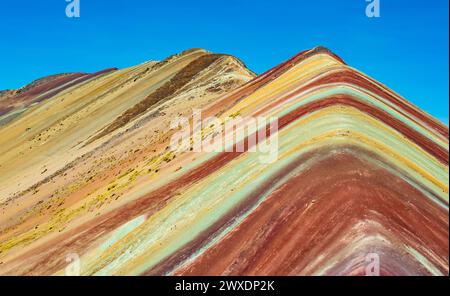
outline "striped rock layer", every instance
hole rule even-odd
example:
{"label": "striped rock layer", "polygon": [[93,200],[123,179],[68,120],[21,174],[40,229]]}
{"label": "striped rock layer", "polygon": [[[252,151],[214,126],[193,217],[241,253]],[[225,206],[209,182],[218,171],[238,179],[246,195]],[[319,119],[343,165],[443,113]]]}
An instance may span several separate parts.
{"label": "striped rock layer", "polygon": [[[85,275],[365,275],[376,257],[381,275],[448,275],[449,251],[449,210],[448,187],[449,129],[388,88],[347,65],[333,53],[321,47],[302,52],[284,63],[257,77],[239,61],[230,56],[210,54],[202,50],[190,50],[160,62],[149,62],[123,70],[108,71],[54,92],[46,90],[47,96],[0,127],[0,274],[26,275],[63,274],[67,271],[67,256],[75,254],[80,258],[80,274]],[[225,121],[236,116],[278,118],[278,157],[276,162],[261,164],[259,154],[246,150],[239,152],[174,152],[168,149],[173,132],[169,123],[175,116],[192,114],[192,109],[201,109],[203,117],[217,116]],[[201,131],[206,138],[216,130],[206,125]]]}

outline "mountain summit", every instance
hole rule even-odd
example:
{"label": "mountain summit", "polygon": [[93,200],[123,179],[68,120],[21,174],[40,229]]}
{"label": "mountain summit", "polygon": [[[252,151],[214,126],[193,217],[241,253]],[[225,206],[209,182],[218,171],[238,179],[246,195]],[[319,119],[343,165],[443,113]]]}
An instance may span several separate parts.
{"label": "mountain summit", "polygon": [[[387,275],[447,275],[449,258],[449,211],[448,186],[449,132],[447,127],[385,86],[350,66],[326,48],[319,47],[302,52],[258,77],[236,58],[199,49],[188,50],[159,62],[151,61],[122,70],[112,69],[93,74],[64,74],[33,85],[21,93],[7,92],[0,100],[0,274],[64,274],[67,254],[76,254],[82,262],[80,274],[87,275],[361,275],[372,273]],[[258,153],[251,153],[249,143],[243,151],[221,152],[171,151],[170,144],[174,132],[170,122],[176,117],[188,117],[192,122],[194,110],[201,110],[203,116],[213,116],[225,123],[231,118],[271,118],[277,120],[277,162],[261,164]],[[205,140],[218,134],[216,125],[200,125],[200,137]],[[251,139],[247,137],[241,140],[247,144]]]}

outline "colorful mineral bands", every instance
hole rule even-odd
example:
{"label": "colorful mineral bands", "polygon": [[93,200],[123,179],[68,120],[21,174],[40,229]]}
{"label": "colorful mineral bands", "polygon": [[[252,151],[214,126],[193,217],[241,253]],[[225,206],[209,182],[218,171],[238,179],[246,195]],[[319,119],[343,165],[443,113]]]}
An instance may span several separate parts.
{"label": "colorful mineral bands", "polygon": [[[257,77],[233,56],[212,54],[200,49],[190,50],[158,62],[151,61],[122,70],[110,69],[93,75],[69,74],[47,78],[20,90],[0,93],[0,275],[65,275],[72,260],[77,260],[80,275],[366,275],[370,264],[377,263],[380,275],[449,275],[449,129],[385,86],[347,65],[338,57],[323,47],[302,52],[284,63]],[[169,124],[175,116],[192,116],[192,109],[201,109],[204,116],[216,116],[224,120],[232,116],[278,118],[278,159],[272,163],[260,163],[257,152],[175,152],[168,149],[174,131]],[[207,127],[200,131],[204,137],[213,131]]]}

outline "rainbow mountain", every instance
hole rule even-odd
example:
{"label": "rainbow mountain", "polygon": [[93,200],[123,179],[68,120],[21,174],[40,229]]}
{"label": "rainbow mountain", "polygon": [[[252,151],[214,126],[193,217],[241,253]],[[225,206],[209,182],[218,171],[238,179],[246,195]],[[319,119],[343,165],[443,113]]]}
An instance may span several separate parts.
{"label": "rainbow mountain", "polygon": [[[448,275],[449,257],[449,131],[447,127],[385,86],[349,66],[339,57],[322,46],[302,52],[276,67],[258,76],[233,56],[192,49],[160,61],[150,61],[125,69],[107,69],[94,74],[68,73],[42,78],[20,89],[0,92],[0,275],[65,275],[71,258],[78,258],[80,275],[365,275],[372,258],[378,258],[380,275]],[[278,118],[278,149],[276,162],[260,163],[258,154],[247,150],[228,152],[171,151],[170,142],[175,130],[171,128],[171,120],[178,116],[192,116],[193,109],[202,110],[203,116],[215,116],[225,121],[236,116]],[[204,138],[216,132],[209,126],[200,126]]]}

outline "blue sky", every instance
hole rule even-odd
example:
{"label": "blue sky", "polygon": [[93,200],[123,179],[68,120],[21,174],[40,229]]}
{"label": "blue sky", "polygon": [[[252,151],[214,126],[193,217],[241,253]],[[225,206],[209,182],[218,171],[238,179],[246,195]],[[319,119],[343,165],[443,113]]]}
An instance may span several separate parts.
{"label": "blue sky", "polygon": [[385,84],[448,125],[449,91],[448,81],[449,77],[448,0],[381,0],[381,18],[367,18],[365,14],[366,0],[278,0],[274,1],[236,0],[157,1],[153,0],[81,0],[81,17],[77,19],[68,19],[65,14],[66,0],[1,0],[0,5],[0,89],[17,88],[35,79],[46,75],[64,72],[92,72],[113,66],[121,68],[152,59],[162,59],[170,54],[194,47],[202,47],[212,51],[231,54],[240,58],[255,72],[260,73],[276,65],[302,50],[319,45],[326,46],[342,57],[346,62]]}

